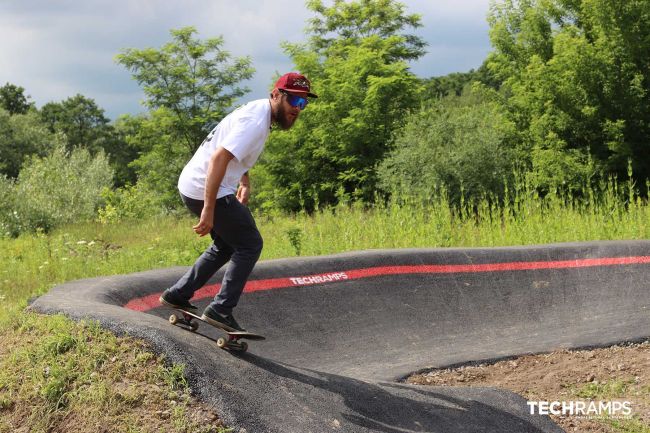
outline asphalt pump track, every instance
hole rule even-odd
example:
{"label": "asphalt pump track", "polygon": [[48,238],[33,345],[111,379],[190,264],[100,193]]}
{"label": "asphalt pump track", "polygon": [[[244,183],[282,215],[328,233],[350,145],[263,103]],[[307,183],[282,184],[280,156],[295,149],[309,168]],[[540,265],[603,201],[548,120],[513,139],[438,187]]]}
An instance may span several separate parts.
{"label": "asphalt pump track", "polygon": [[[246,328],[266,335],[267,341],[251,341],[249,351],[238,355],[217,348],[214,341],[221,333],[202,323],[196,334],[168,323],[170,310],[159,306],[157,297],[188,269],[178,267],[126,275],[74,281],[56,287],[33,302],[31,309],[46,313],[62,313],[75,319],[89,318],[120,335],[128,334],[147,340],[156,352],[165,353],[172,362],[185,364],[189,385],[198,397],[212,405],[228,426],[247,433],[402,432],[466,433],[471,432],[562,432],[548,417],[531,413],[525,398],[508,391],[491,388],[421,387],[399,381],[410,373],[429,368],[500,359],[521,354],[548,352],[556,349],[605,346],[624,341],[640,341],[650,337],[650,241],[578,243],[506,248],[373,250],[318,257],[260,261],[249,280],[235,315]],[[203,308],[219,289],[222,271],[195,295],[194,302]]]}

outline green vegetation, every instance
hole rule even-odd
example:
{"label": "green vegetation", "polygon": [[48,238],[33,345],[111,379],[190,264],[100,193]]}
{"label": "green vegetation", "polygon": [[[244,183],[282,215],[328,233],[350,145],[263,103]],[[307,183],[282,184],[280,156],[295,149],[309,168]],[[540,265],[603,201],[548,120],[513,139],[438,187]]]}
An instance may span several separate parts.
{"label": "green vegetation", "polygon": [[30,97],[24,94],[25,90],[24,88],[7,82],[4,86],[0,87],[0,107],[12,115],[17,114],[26,114],[34,105],[33,103],[28,101]]}
{"label": "green vegetation", "polygon": [[87,433],[100,431],[143,432],[170,431],[188,433],[217,433],[226,431],[212,416],[208,421],[196,415],[209,412],[195,408],[191,401],[182,366],[166,366],[164,358],[152,355],[143,342],[128,338],[119,338],[91,323],[74,323],[62,316],[44,317],[32,313],[12,315],[11,322],[3,322],[0,355],[0,432],[12,432],[27,428],[31,432],[68,431]]}
{"label": "green vegetation", "polygon": [[376,168],[382,189],[393,192],[404,191],[410,196],[424,198],[441,189],[446,189],[453,203],[459,203],[462,194],[475,198],[490,196],[503,198],[504,189],[514,183],[513,173],[517,169],[523,169],[516,156],[512,145],[515,127],[499,104],[484,96],[481,90],[465,92],[462,97],[452,97],[439,100],[407,117],[405,126],[394,141],[393,149]]}
{"label": "green vegetation", "polygon": [[[572,387],[571,395],[581,399],[585,399],[591,401],[618,401],[622,400],[629,401],[635,398],[648,396],[647,389],[639,389],[639,386],[635,386],[637,382],[633,376],[625,379],[620,379],[603,382],[592,382],[585,384],[580,387]],[[611,418],[604,415],[600,422],[613,428],[615,432],[626,433],[650,433],[650,425],[640,418],[637,413],[628,418],[621,419]]]}
{"label": "green vegetation", "polygon": [[22,113],[14,114],[0,107],[0,176],[4,175],[13,178],[17,177],[26,158],[32,155],[45,156],[57,138],[41,123],[39,115],[33,111]]}
{"label": "green vegetation", "polygon": [[612,420],[608,423],[614,428],[616,432],[625,433],[650,433],[650,426],[649,426],[641,421],[634,419],[630,420]]}
{"label": "green vegetation", "polygon": [[576,396],[586,399],[597,400],[602,400],[614,398],[624,398],[630,386],[630,385],[634,383],[634,378],[626,380],[615,380],[602,383],[595,382],[591,382],[582,386],[582,388],[576,391]]}
{"label": "green vegetation", "polygon": [[529,168],[540,186],[551,187],[567,182],[579,184],[585,175],[592,176],[604,172],[610,175],[624,176],[631,159],[636,180],[642,182],[650,176],[649,154],[650,114],[650,59],[648,55],[650,31],[650,3],[644,0],[617,1],[613,0],[507,0],[493,5],[489,17],[491,42],[495,50],[487,58],[488,69],[503,82],[501,89],[502,100],[521,135],[516,146],[530,153]]}
{"label": "green vegetation", "polygon": [[93,158],[87,149],[78,147],[71,152],[66,151],[63,144],[58,144],[46,157],[30,156],[25,163],[16,181],[0,177],[0,190],[3,194],[3,202],[0,206],[0,237],[15,236],[22,232],[32,232],[38,230],[48,231],[54,227],[74,222],[92,220],[96,215],[97,209],[102,200],[100,193],[111,185],[113,172],[105,155],[101,151]]}
{"label": "green vegetation", "polygon": [[[585,193],[612,179],[632,177],[642,198],[648,196],[644,185],[650,174],[650,129],[648,46],[650,23],[650,5],[647,1],[583,0],[508,0],[492,5],[488,19],[493,50],[477,70],[421,79],[411,72],[408,64],[424,55],[427,42],[411,31],[421,26],[421,18],[396,0],[306,1],[306,8],[313,13],[307,22],[303,41],[281,43],[294,68],[308,75],[319,98],[309,105],[291,131],[274,131],[260,160],[250,174],[255,192],[250,206],[265,213],[313,211],[343,203],[359,202],[362,207],[379,206],[389,199],[430,202],[430,195],[445,194],[457,208],[462,200],[511,208],[518,181],[543,197],[558,195],[569,201],[590,199]],[[70,152],[83,147],[93,159],[105,154],[114,173],[113,183],[92,204],[104,222],[172,213],[182,207],[176,189],[178,174],[214,124],[234,108],[233,102],[248,92],[240,83],[252,76],[251,58],[233,56],[223,50],[224,37],[198,38],[194,27],[171,30],[171,41],[158,48],[125,48],[115,58],[144,89],[147,114],[122,116],[111,124],[93,100],[80,95],[36,108],[23,88],[7,82],[0,90],[0,169],[2,191],[9,190],[34,157],[46,158],[62,145]],[[6,203],[0,210],[0,226],[11,227],[2,234],[12,236],[40,228],[46,230],[65,222],[19,212]]]}
{"label": "green vegetation", "polygon": [[111,129],[109,125],[109,119],[104,116],[103,109],[99,108],[93,100],[78,94],[61,102],[49,102],[40,109],[40,118],[51,133],[59,133],[64,135],[69,150],[82,146],[87,148],[94,153],[102,149],[104,142],[109,140]]}

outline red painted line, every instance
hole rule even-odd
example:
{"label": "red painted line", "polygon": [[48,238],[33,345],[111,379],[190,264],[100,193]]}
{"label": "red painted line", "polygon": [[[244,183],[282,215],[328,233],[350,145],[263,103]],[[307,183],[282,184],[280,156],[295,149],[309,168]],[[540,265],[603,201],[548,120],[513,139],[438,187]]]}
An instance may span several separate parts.
{"label": "red painted line", "polygon": [[[248,281],[243,291],[248,293],[267,290],[360,279],[381,276],[411,274],[443,274],[466,273],[518,271],[529,270],[578,268],[642,264],[650,264],[650,256],[597,258],[558,261],[517,262],[478,264],[448,265],[413,265],[374,267],[303,276]],[[144,312],[159,306],[158,300],[160,293],[130,300],[124,307],[132,310]],[[203,287],[196,292],[193,299],[197,300],[214,297],[220,289],[221,284],[216,284]]]}

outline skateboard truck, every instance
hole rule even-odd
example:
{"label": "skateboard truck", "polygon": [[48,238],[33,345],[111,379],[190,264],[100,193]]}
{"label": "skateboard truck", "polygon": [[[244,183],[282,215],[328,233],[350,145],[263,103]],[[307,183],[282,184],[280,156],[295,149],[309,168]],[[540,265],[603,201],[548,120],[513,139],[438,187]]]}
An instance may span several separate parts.
{"label": "skateboard truck", "polygon": [[[230,332],[218,327],[210,325],[221,330],[227,334],[227,337],[220,337],[217,341],[217,346],[222,349],[241,352],[246,352],[248,349],[248,344],[244,341],[238,341],[244,339],[262,340],[266,338],[259,335],[247,332]],[[179,313],[172,313],[169,318],[169,322],[173,325],[179,325],[193,332],[195,332],[199,327],[199,323],[196,321],[204,321],[201,317],[192,313],[176,308]]]}
{"label": "skateboard truck", "polygon": [[228,334],[227,338],[222,337],[217,340],[217,345],[219,348],[245,352],[248,350],[248,344],[243,341],[240,342],[241,337],[236,335]]}
{"label": "skateboard truck", "polygon": [[193,318],[192,316],[185,312],[181,311],[183,317],[179,317],[176,313],[172,313],[169,318],[169,322],[173,325],[177,325],[179,324],[187,327],[190,331],[194,332],[198,329],[199,325]]}

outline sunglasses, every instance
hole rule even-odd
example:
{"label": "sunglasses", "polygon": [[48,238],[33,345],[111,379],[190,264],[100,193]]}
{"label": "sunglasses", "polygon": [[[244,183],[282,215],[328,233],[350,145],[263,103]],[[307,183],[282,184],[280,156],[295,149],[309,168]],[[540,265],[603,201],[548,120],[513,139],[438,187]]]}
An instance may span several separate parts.
{"label": "sunglasses", "polygon": [[278,89],[282,94],[287,96],[287,100],[289,104],[293,107],[298,107],[301,109],[299,110],[304,110],[308,103],[309,102],[307,98],[291,94],[282,89]]}

